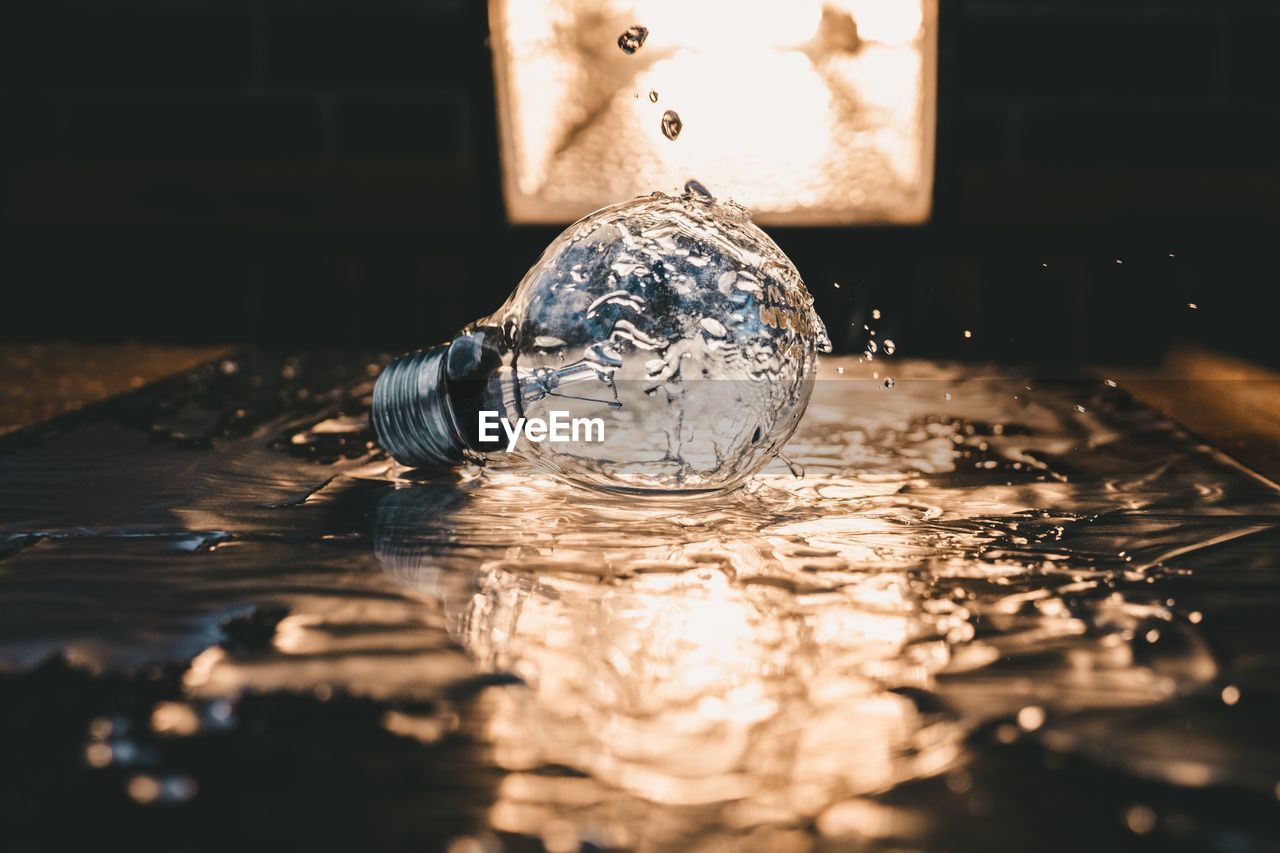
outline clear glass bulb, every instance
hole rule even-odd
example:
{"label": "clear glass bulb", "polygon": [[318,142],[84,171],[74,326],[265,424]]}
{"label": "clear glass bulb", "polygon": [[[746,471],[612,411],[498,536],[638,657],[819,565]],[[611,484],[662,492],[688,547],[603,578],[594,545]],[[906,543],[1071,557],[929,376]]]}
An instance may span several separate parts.
{"label": "clear glass bulb", "polygon": [[400,463],[411,466],[456,463],[510,450],[567,481],[590,487],[633,492],[711,490],[736,486],[768,462],[790,438],[810,399],[818,352],[830,352],[828,337],[795,266],[740,206],[691,192],[677,197],[657,193],[599,210],[569,227],[547,248],[499,311],[466,327],[448,343],[402,357],[384,369],[375,387],[372,419],[380,443]]}

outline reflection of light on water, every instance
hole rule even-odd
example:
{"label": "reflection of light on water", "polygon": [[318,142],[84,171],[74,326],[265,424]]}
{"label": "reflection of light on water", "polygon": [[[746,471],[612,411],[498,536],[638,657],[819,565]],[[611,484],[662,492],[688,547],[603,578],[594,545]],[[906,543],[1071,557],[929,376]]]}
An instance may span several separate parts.
{"label": "reflection of light on water", "polygon": [[[518,545],[478,563],[431,546],[378,544],[384,565],[405,584],[444,604],[451,630],[483,670],[514,673],[524,683],[487,692],[485,737],[507,775],[489,819],[495,829],[536,836],[557,820],[572,823],[573,837],[628,846],[679,845],[686,831],[736,832],[747,826],[779,827],[812,821],[826,837],[866,840],[919,829],[921,816],[869,801],[875,792],[955,767],[963,738],[985,721],[1003,718],[999,738],[1037,737],[1066,749],[1060,716],[1084,709],[1147,708],[1215,677],[1216,667],[1205,646],[1159,602],[1141,603],[1118,592],[1117,582],[1145,587],[1145,566],[1188,539],[1182,524],[1137,513],[1172,486],[1163,456],[1128,477],[1062,477],[1050,462],[1084,443],[1102,454],[1124,434],[1100,422],[1082,440],[1070,409],[1048,401],[1006,404],[997,427],[977,428],[1013,395],[973,383],[942,421],[934,415],[940,394],[907,371],[890,401],[854,380],[820,383],[801,434],[787,451],[807,472],[796,478],[780,463],[749,490],[708,500],[623,505],[540,480],[517,468],[492,466],[456,518],[489,531],[499,524]],[[390,495],[383,516],[412,544],[415,518],[435,518],[434,492],[408,489]],[[1111,527],[1093,515],[1102,504],[1133,514]],[[942,708],[918,704],[915,695],[937,696]],[[1222,499],[1195,481],[1197,499]]]}
{"label": "reflection of light on water", "polygon": [[[885,685],[920,684],[947,662],[945,645],[922,641],[952,617],[925,614],[903,599],[904,583],[876,582],[844,594],[833,592],[797,597],[784,588],[741,581],[768,575],[769,544],[763,540],[724,546],[692,542],[667,558],[703,568],[640,575],[611,585],[560,574],[527,575],[499,568],[482,575],[476,595],[457,599],[465,611],[458,634],[483,666],[517,671],[529,686],[493,695],[488,733],[499,764],[521,775],[518,804],[504,798],[492,813],[496,828],[530,834],[563,805],[564,781],[528,773],[547,766],[568,766],[587,772],[594,782],[592,799],[617,803],[619,792],[673,809],[711,808],[735,801],[744,813],[810,816],[835,801],[943,767],[954,758],[957,739],[951,726],[924,718],[909,699],[886,692]],[[582,784],[574,784],[573,797],[582,797]]]}
{"label": "reflection of light on water", "polygon": [[[1187,803],[1205,804],[1187,818],[1191,833],[1213,832],[1221,802],[1272,802],[1276,759],[1265,677],[1274,661],[1254,617],[1273,604],[1280,508],[1275,490],[1103,383],[1032,383],[990,371],[901,363],[892,395],[881,392],[854,359],[830,359],[787,455],[804,467],[799,478],[780,462],[739,492],[678,501],[634,501],[569,489],[502,460],[479,472],[404,472],[375,453],[321,466],[310,458],[335,424],[337,400],[311,424],[270,422],[249,436],[227,436],[199,454],[162,443],[114,463],[98,442],[123,436],[116,425],[90,423],[59,441],[10,453],[48,537],[4,554],[3,591],[10,623],[0,666],[30,669],[57,652],[94,673],[184,665],[183,696],[109,688],[76,757],[139,803],[199,802],[218,789],[215,735],[242,739],[270,707],[307,708],[312,721],[366,719],[375,741],[407,760],[445,758],[445,784],[406,788],[390,805],[429,824],[445,810],[476,815],[460,848],[489,849],[495,826],[521,834],[514,846],[767,850],[946,848],[986,816],[981,797],[1005,804],[998,826],[1036,846],[1044,837],[1041,785],[1074,817],[1079,803],[1101,804],[1085,831],[1112,824],[1140,776],[1157,799],[1124,812],[1130,831],[1159,833]],[[1036,771],[1034,792],[1008,762],[1044,758],[1076,769]],[[138,529],[118,527],[120,501],[148,508]],[[70,472],[62,490],[40,493],[35,483]],[[1099,789],[1081,791],[1085,764]],[[1220,785],[1231,789],[1203,795],[1185,788]]]}
{"label": "reflection of light on water", "polygon": [[[1234,693],[1198,631],[1212,612],[1182,619],[1167,601],[1163,572],[1195,565],[1248,567],[1250,537],[1267,532],[1275,496],[1250,493],[1150,412],[1109,405],[1076,387],[1027,395],[1024,383],[962,378],[954,372],[902,364],[892,396],[856,378],[861,368],[845,359],[843,379],[819,382],[811,409],[787,453],[805,469],[799,478],[780,463],[740,492],[678,501],[627,501],[559,486],[506,461],[460,476],[413,480],[376,459],[357,460],[324,487],[292,488],[293,468],[262,469],[260,443],[212,482],[281,495],[291,526],[288,542],[236,536],[263,521],[222,497],[195,502],[183,516],[224,534],[161,543],[132,583],[123,566],[113,579],[116,601],[153,598],[166,614],[183,591],[234,590],[218,600],[217,623],[247,600],[280,602],[278,619],[247,623],[257,643],[210,648],[192,660],[183,681],[192,708],[254,690],[305,690],[322,703],[349,693],[388,701],[378,718],[387,733],[446,750],[455,738],[479,737],[502,774],[489,825],[573,849],[566,839],[668,850],[708,839],[761,849],[806,849],[818,841],[916,838],[929,816],[890,806],[905,782],[972,767],[958,745],[1026,739],[1183,786],[1242,779],[1239,749],[1218,724],[1189,753],[1182,721],[1196,692],[1247,710],[1255,691],[1243,681]],[[373,541],[297,540],[297,531],[330,530],[332,517],[373,515]],[[149,726],[168,739],[192,728],[186,708],[163,706],[154,710]],[[159,622],[115,628],[120,649],[151,641]],[[108,765],[123,761],[105,741],[86,744],[85,760]],[[67,577],[64,563],[44,563],[41,584]],[[942,387],[960,391],[941,414]],[[1084,400],[1091,418],[1082,420],[1071,406]]]}

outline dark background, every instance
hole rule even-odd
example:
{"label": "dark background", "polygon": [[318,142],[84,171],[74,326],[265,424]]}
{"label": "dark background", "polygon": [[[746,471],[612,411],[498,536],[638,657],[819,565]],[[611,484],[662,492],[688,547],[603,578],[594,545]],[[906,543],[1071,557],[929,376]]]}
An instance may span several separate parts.
{"label": "dark background", "polygon": [[[507,226],[501,205],[484,3],[479,0],[192,0],[55,3],[6,4],[0,12],[0,339],[363,346],[403,349],[436,341],[497,307],[557,229]],[[1280,3],[1238,0],[941,0],[938,163],[934,220],[925,228],[769,229],[804,274],[839,347],[861,349],[861,323],[872,307],[881,308],[880,337],[895,337],[900,355],[953,356],[1067,364],[1152,361],[1179,339],[1205,344],[1275,365],[1280,213]]]}

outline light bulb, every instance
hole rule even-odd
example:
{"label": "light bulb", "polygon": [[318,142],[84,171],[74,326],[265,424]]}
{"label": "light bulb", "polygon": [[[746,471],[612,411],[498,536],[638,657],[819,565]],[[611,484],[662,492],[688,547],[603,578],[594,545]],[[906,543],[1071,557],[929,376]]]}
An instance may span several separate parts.
{"label": "light bulb", "polygon": [[574,224],[552,242],[497,313],[467,326],[448,343],[401,357],[384,369],[374,389],[372,420],[381,446],[403,465],[451,464],[504,452],[516,453],[562,479],[584,486],[632,492],[712,490],[736,486],[767,463],[789,439],[808,404],[819,352],[831,351],[827,335],[795,266],[740,206],[691,192],[677,197],[656,193],[599,210]]}

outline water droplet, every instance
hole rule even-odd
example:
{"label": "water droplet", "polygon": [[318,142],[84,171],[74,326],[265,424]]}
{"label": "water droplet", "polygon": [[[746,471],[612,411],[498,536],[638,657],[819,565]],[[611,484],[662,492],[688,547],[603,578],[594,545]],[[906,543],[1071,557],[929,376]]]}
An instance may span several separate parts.
{"label": "water droplet", "polygon": [[972,337],[972,331],[970,330],[964,330],[963,334],[964,338],[969,339],[973,338]]}
{"label": "water droplet", "polygon": [[871,315],[873,319],[877,320],[881,318],[881,313],[879,309],[872,309]]}
{"label": "water droplet", "polygon": [[663,114],[661,121],[661,128],[664,136],[673,141],[677,139],[681,132],[683,127],[682,121],[677,113],[673,110],[666,110]]}
{"label": "water droplet", "polygon": [[198,713],[191,705],[183,702],[164,701],[157,704],[153,710],[151,718],[151,726],[154,731],[160,734],[179,736],[186,736],[196,733],[200,728],[200,721]]}
{"label": "water droplet", "polygon": [[1187,305],[1188,309],[1196,310],[1198,307],[1197,303],[1191,302],[1187,303]]}
{"label": "water droplet", "polygon": [[886,339],[883,343],[884,354],[891,355],[896,351],[896,345],[894,341],[890,339]]}
{"label": "water droplet", "polygon": [[1227,705],[1232,706],[1238,703],[1241,697],[1241,691],[1234,685],[1227,685],[1222,689],[1221,694],[1222,701]]}
{"label": "water droplet", "polygon": [[1086,408],[1080,404],[1076,404],[1074,407],[1077,412],[1082,413],[1086,412]]}
{"label": "water droplet", "polygon": [[1116,259],[1115,262],[1118,265],[1123,265],[1123,263],[1124,263],[1122,259]]}
{"label": "water droplet", "polygon": [[127,785],[127,791],[130,797],[135,801],[142,804],[148,804],[156,801],[159,797],[161,790],[160,781],[149,775],[139,775],[132,778]]}
{"label": "water droplet", "polygon": [[163,777],[159,777],[148,774],[140,774],[131,778],[125,789],[132,800],[143,805],[159,802],[184,802],[195,796],[198,787],[194,779],[189,776],[179,774]]}
{"label": "water droplet", "polygon": [[963,770],[957,770],[948,774],[945,781],[948,788],[955,793],[960,794],[968,792],[972,786],[972,778],[969,773]]}
{"label": "water droplet", "polygon": [[654,90],[650,90],[648,94],[649,99],[652,103],[656,103],[658,100],[658,93]]}
{"label": "water droplet", "polygon": [[833,282],[833,287],[836,289],[840,289],[841,285],[837,282]]}
{"label": "water droplet", "polygon": [[866,345],[866,352],[868,356],[870,356],[877,352],[878,348],[877,342],[873,340],[869,340]]}
{"label": "water droplet", "polygon": [[844,371],[844,367],[837,367],[836,371],[838,375],[843,375]]}
{"label": "water droplet", "polygon": [[891,377],[886,377],[883,382],[883,387],[887,390],[892,390],[895,384],[895,380]]}
{"label": "water droplet", "polygon": [[634,54],[644,43],[647,38],[649,32],[646,27],[638,25],[633,25],[618,37],[617,43],[620,49],[625,53],[629,55]]}
{"label": "water droplet", "polygon": [[710,191],[700,182],[695,179],[689,179],[684,186],[684,192],[700,196],[710,201],[714,201],[714,197]]}
{"label": "water droplet", "polygon": [[1043,707],[1032,705],[1021,708],[1017,715],[1017,723],[1024,731],[1033,731],[1038,729],[1044,724],[1046,717]]}
{"label": "water droplet", "polygon": [[726,337],[727,331],[723,324],[713,318],[702,318],[699,322],[704,331],[710,335],[716,337]]}
{"label": "water droplet", "polygon": [[102,768],[108,766],[111,762],[113,758],[113,751],[110,745],[99,742],[93,742],[88,745],[85,750],[85,759],[88,764],[95,768]]}
{"label": "water droplet", "polygon": [[1116,381],[1108,378],[1104,380],[1105,384],[1109,387],[1113,388],[1117,387]]}
{"label": "water droplet", "polygon": [[1133,805],[1126,810],[1124,816],[1125,822],[1129,829],[1136,834],[1143,835],[1150,833],[1155,827],[1157,819],[1154,811],[1145,805]]}
{"label": "water droplet", "polygon": [[951,401],[952,397],[951,393],[949,392],[948,392],[944,394],[945,400],[950,401]]}
{"label": "water droplet", "polygon": [[823,322],[819,315],[814,312],[813,319],[813,348],[819,352],[831,352],[835,347],[831,347],[831,337],[827,337],[827,324]]}

